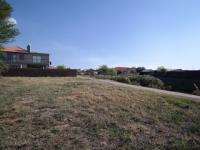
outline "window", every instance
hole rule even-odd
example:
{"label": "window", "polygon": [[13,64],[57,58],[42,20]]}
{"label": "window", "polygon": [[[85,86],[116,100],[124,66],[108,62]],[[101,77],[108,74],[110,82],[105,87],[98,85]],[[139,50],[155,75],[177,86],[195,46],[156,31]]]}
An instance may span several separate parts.
{"label": "window", "polygon": [[33,63],[41,63],[41,56],[33,56]]}
{"label": "window", "polygon": [[24,55],[22,53],[20,56],[19,54],[19,59],[22,60],[24,60]]}
{"label": "window", "polygon": [[12,62],[16,62],[17,60],[17,55],[12,55]]}

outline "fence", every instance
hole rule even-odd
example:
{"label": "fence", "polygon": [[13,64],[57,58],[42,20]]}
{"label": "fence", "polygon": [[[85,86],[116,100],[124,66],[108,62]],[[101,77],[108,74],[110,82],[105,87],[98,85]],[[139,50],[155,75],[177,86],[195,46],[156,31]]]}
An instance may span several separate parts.
{"label": "fence", "polygon": [[156,77],[162,80],[165,84],[166,85],[171,87],[170,90],[182,92],[187,93],[191,93],[195,90],[194,83],[199,87],[200,85],[200,71],[186,71],[182,70],[184,71],[176,71],[160,72],[156,71],[147,73],[141,73],[144,75],[151,75]]}
{"label": "fence", "polygon": [[3,76],[16,76],[33,77],[49,77],[47,76],[52,77],[76,77],[77,75],[77,70],[73,69],[39,69],[25,68],[21,69],[15,68],[11,68],[13,69],[8,69],[7,71],[2,73]]}

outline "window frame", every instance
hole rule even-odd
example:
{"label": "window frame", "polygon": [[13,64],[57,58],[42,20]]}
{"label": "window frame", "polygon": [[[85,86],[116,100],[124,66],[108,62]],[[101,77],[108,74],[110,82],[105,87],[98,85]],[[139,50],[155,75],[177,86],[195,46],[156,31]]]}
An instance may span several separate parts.
{"label": "window frame", "polygon": [[19,56],[19,60],[24,60],[24,54],[20,54]]}
{"label": "window frame", "polygon": [[14,54],[12,56],[12,62],[15,63],[17,62],[17,56],[18,55]]}
{"label": "window frame", "polygon": [[33,56],[32,59],[33,63],[41,63],[41,56]]}

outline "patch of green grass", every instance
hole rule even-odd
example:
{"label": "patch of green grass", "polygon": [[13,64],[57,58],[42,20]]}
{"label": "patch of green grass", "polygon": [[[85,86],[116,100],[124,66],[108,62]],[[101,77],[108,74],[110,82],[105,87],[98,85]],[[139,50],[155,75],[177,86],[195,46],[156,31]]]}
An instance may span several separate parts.
{"label": "patch of green grass", "polygon": [[63,85],[65,88],[77,88],[82,85],[84,84],[80,82],[70,82]]}
{"label": "patch of green grass", "polygon": [[132,136],[130,131],[126,130],[125,129],[120,127],[115,123],[112,123],[108,124],[109,131],[109,135],[112,140],[121,140],[119,141],[125,143],[123,144],[131,142],[131,140]]}
{"label": "patch of green grass", "polygon": [[52,130],[51,128],[51,132],[54,134],[56,134],[60,132],[61,131],[57,128],[53,128]]}
{"label": "patch of green grass", "polygon": [[61,122],[62,121],[64,120],[64,112],[62,111],[58,111],[60,112],[55,112],[57,113],[53,114],[53,116],[56,120]]}
{"label": "patch of green grass", "polygon": [[61,150],[65,150],[65,147],[64,142],[63,142],[56,144],[54,147],[54,149]]}
{"label": "patch of green grass", "polygon": [[193,144],[192,141],[189,141],[177,139],[175,141],[171,142],[168,146],[169,149],[182,150],[194,150],[192,149],[196,150],[200,148],[200,146],[196,145]]}
{"label": "patch of green grass", "polygon": [[188,133],[199,135],[200,133],[200,124],[199,120],[196,124],[196,121],[194,124],[193,122],[186,124],[188,125],[184,127]]}
{"label": "patch of green grass", "polygon": [[193,102],[190,100],[178,98],[175,99],[171,97],[165,97],[165,98],[168,103],[180,108],[184,109],[188,109],[191,107],[189,106],[195,105],[195,102]]}
{"label": "patch of green grass", "polygon": [[171,121],[177,124],[179,124],[185,119],[185,115],[183,111],[177,110],[173,110],[175,111],[169,112],[168,118],[169,116],[168,121],[172,120]]}

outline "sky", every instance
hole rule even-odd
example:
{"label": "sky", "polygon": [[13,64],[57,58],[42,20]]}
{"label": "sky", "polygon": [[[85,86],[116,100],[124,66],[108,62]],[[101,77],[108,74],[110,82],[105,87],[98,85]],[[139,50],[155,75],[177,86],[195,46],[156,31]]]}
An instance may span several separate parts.
{"label": "sky", "polygon": [[13,46],[17,45],[24,48],[30,43],[33,50],[50,54],[50,59],[53,66],[62,65],[72,68],[97,68],[102,65],[108,65],[109,67],[124,66],[130,67],[135,66],[135,67],[142,66],[149,68],[155,69],[159,66],[164,66],[171,69],[181,68],[184,69],[200,69],[200,1],[198,0],[7,0],[12,6],[14,10],[12,16],[16,21],[20,34],[15,41],[6,45]]}

